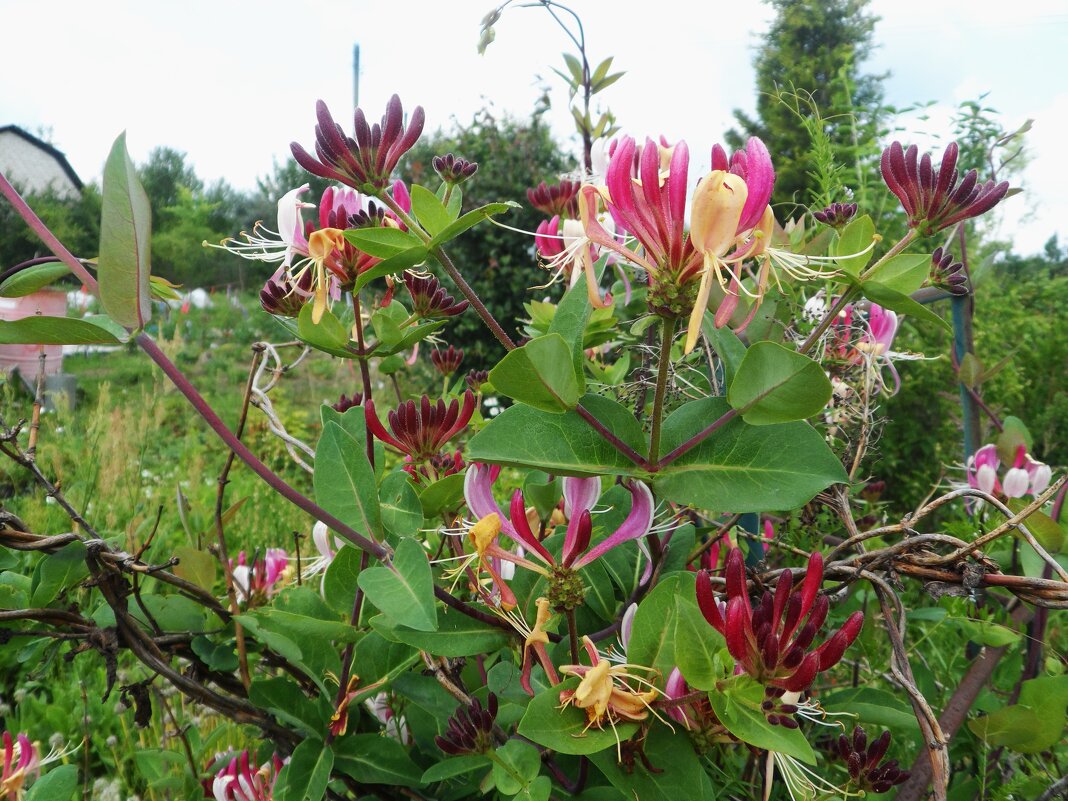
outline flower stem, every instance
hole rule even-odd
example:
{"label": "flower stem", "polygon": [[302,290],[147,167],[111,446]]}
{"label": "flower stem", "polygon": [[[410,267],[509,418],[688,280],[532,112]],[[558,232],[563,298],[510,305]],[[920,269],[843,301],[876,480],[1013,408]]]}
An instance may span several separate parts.
{"label": "flower stem", "polygon": [[731,409],[700,432],[684,442],[667,454],[655,464],[655,469],[660,470],[698,445],[737,416],[739,410]]}
{"label": "flower stem", "polygon": [[[361,353],[365,353],[365,346],[361,308],[358,291],[354,291],[350,294],[355,321],[354,325],[358,348]],[[372,386],[369,371],[368,357],[358,359],[359,364],[363,391],[363,401],[372,400]],[[366,456],[373,471],[375,467],[374,437],[365,423]]]}
{"label": "flower stem", "polygon": [[640,454],[612,432],[587,409],[580,403],[575,407],[575,411],[610,444],[619,452],[635,464],[646,469],[650,469],[650,463]]}
{"label": "flower stem", "polygon": [[473,289],[466,281],[442,247],[438,246],[431,252],[447,273],[486,325],[507,351],[513,350],[517,347]]}
{"label": "flower stem", "polygon": [[575,614],[574,609],[570,607],[566,609],[566,616],[568,624],[569,636],[569,643],[572,663],[578,665],[580,657],[578,634]]}
{"label": "flower stem", "polygon": [[677,322],[675,318],[669,318],[665,317],[662,322],[662,335],[657,378],[652,415],[650,447],[648,461],[649,465],[656,465],[659,457],[661,430],[667,383],[670,365],[670,353]]}

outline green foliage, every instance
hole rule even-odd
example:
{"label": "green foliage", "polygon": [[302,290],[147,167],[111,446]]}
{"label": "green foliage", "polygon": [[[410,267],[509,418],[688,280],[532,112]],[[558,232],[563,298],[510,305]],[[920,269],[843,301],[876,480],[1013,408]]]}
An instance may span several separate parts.
{"label": "green foliage", "polygon": [[[735,115],[739,128],[729,133],[726,140],[734,149],[743,146],[746,136],[760,136],[774,156],[776,173],[774,204],[785,204],[784,216],[793,216],[794,204],[822,206],[828,201],[846,201],[840,192],[840,183],[852,184],[856,192],[862,188],[877,152],[876,137],[886,116],[881,85],[884,76],[860,74],[861,65],[870,54],[877,18],[868,13],[869,0],[768,0],[776,15],[755,60],[758,93],[755,119],[738,110]],[[840,164],[856,168],[855,176],[834,175],[831,159]],[[808,124],[820,119],[820,126]]]}

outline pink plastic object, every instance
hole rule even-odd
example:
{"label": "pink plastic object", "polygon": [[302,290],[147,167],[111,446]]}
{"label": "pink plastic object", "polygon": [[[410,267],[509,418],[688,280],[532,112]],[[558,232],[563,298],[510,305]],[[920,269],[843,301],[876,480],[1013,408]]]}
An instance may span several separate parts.
{"label": "pink plastic object", "polygon": [[[33,381],[39,371],[39,356],[43,349],[46,357],[45,366],[45,375],[59,374],[62,370],[62,345],[15,344],[13,345],[0,345],[0,372],[9,373],[16,368],[25,379]],[[30,295],[14,298],[0,298],[0,320],[13,321],[37,314],[60,317],[66,316],[67,307],[66,292],[54,290],[41,290]]]}

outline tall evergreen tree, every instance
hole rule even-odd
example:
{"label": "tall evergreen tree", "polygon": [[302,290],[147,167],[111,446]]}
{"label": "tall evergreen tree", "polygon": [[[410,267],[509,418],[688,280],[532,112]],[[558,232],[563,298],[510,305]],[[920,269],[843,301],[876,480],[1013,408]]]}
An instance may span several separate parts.
{"label": "tall evergreen tree", "polygon": [[871,176],[871,162],[878,152],[877,137],[884,112],[882,82],[886,75],[861,74],[859,65],[871,54],[873,31],[878,18],[866,12],[871,0],[768,0],[777,14],[756,57],[758,98],[755,119],[736,109],[734,115],[739,127],[727,133],[727,142],[737,149],[750,134],[763,138],[775,160],[777,178],[773,203],[786,205],[786,214],[792,214],[795,205],[821,204],[844,197],[830,197],[839,183],[861,191]]}

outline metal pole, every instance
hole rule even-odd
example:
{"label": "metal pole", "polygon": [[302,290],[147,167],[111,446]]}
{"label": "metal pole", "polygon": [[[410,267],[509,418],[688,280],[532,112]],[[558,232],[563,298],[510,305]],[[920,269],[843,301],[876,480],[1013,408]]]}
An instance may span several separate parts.
{"label": "metal pole", "polygon": [[353,78],[354,100],[354,107],[359,107],[359,77],[360,55],[360,45],[356,43],[353,50]]}

